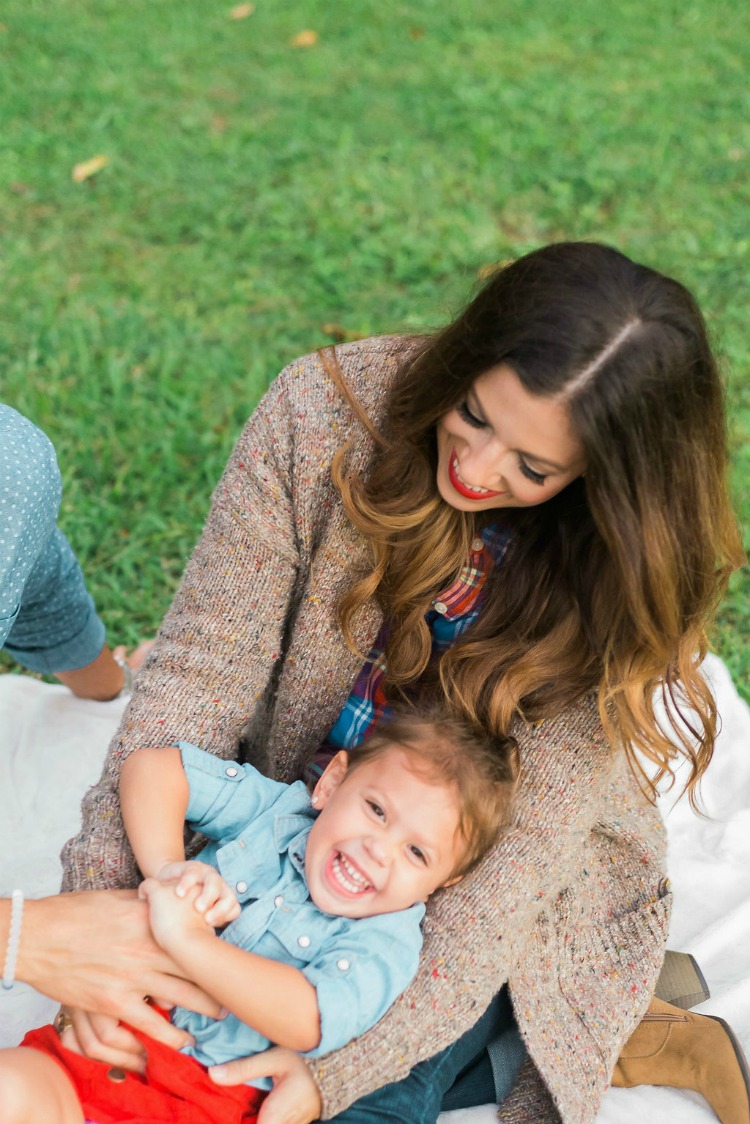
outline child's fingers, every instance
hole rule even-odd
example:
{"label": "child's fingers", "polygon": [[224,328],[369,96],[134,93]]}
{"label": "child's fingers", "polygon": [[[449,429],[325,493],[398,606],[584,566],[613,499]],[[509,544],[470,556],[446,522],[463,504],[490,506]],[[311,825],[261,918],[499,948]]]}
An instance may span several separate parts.
{"label": "child's fingers", "polygon": [[176,892],[179,897],[185,897],[189,890],[196,886],[204,886],[207,876],[207,872],[213,871],[211,868],[199,863],[189,863],[185,865],[180,874],[175,889]]}
{"label": "child's fingers", "polygon": [[241,909],[240,905],[233,893],[230,890],[228,895],[217,902],[205,913],[205,918],[208,924],[216,928],[223,926],[234,920],[240,915]]}
{"label": "child's fingers", "polygon": [[236,896],[218,872],[212,871],[211,875],[205,878],[201,891],[196,900],[195,907],[198,911],[207,915],[205,919],[209,920],[208,912],[216,907],[230,908],[236,900]]}

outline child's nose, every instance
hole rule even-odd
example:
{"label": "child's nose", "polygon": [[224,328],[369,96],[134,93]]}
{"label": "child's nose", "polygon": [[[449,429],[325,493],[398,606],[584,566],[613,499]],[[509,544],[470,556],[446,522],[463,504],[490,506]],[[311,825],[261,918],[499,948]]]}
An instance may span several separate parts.
{"label": "child's nose", "polygon": [[382,866],[387,863],[389,855],[389,847],[388,842],[384,837],[378,836],[370,836],[365,843],[368,854],[372,860]]}

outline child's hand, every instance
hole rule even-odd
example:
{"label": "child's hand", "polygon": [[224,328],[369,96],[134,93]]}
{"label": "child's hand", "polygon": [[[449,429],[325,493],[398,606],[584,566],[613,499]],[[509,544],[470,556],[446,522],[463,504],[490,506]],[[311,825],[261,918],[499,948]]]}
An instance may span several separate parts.
{"label": "child's hand", "polygon": [[174,882],[162,882],[155,878],[146,878],[138,888],[138,896],[148,904],[150,929],[156,941],[164,950],[177,957],[180,949],[195,937],[202,939],[209,935],[214,938],[214,928],[205,920],[205,915],[196,909],[194,903],[200,892],[200,887],[193,886],[182,898],[177,896]]}
{"label": "child's hand", "polygon": [[196,886],[200,886],[200,891],[194,900],[194,908],[204,915],[207,923],[216,928],[227,924],[239,916],[240,907],[235,894],[215,868],[199,861],[167,862],[159,871],[157,877],[160,882],[168,882],[174,885],[174,890],[179,898],[184,898],[190,889]]}

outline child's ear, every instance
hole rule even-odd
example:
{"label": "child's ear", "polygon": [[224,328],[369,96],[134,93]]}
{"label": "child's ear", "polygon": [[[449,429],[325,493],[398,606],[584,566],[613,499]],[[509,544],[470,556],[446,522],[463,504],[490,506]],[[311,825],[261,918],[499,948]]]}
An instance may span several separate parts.
{"label": "child's ear", "polygon": [[312,794],[312,803],[316,811],[322,810],[330,797],[344,779],[348,768],[348,753],[341,749],[330,762],[316,784]]}

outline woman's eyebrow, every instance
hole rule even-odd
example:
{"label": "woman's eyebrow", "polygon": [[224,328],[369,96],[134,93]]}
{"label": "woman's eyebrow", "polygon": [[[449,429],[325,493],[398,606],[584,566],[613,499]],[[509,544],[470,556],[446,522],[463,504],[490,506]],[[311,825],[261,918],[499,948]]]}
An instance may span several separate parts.
{"label": "woman's eyebrow", "polygon": [[[563,473],[569,470],[568,468],[531,452],[520,449],[512,450],[526,459],[548,466],[555,471]],[[486,425],[490,425],[486,414],[475,388],[472,386],[467,393],[467,399],[470,395],[473,399],[474,412],[479,419]]]}

